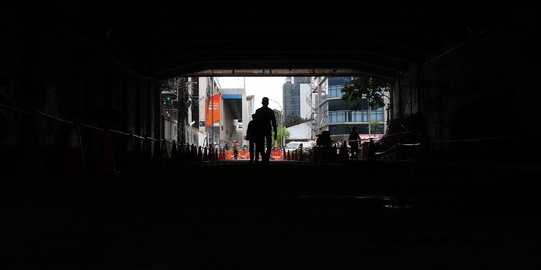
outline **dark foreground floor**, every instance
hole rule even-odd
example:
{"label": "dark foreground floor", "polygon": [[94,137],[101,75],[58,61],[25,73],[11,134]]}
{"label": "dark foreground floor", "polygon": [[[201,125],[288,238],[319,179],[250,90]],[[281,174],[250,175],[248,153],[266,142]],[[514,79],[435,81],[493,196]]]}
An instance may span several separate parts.
{"label": "dark foreground floor", "polygon": [[310,269],[314,268],[345,269],[540,269],[541,239],[539,191],[536,187],[538,169],[534,166],[495,164],[442,164],[394,163],[314,164],[275,162],[267,166],[249,166],[245,161],[182,167],[182,169],[119,177],[75,179],[47,179],[48,183],[4,184],[1,193],[1,269]]}

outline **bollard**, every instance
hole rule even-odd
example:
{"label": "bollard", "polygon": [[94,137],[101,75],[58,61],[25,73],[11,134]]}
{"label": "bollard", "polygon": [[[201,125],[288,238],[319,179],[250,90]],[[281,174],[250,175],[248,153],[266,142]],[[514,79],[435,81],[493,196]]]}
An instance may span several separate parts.
{"label": "bollard", "polygon": [[81,136],[78,122],[76,122],[75,126],[71,129],[68,135],[68,139],[67,152],[65,158],[66,171],[67,175],[72,176],[81,176],[85,174],[86,168],[84,153],[82,145],[82,140]]}
{"label": "bollard", "polygon": [[106,175],[111,175],[116,173],[115,164],[113,154],[113,148],[109,129],[106,129],[101,132],[100,141],[100,146],[101,150],[100,154],[101,156],[98,160],[98,164],[97,171],[99,174]]}

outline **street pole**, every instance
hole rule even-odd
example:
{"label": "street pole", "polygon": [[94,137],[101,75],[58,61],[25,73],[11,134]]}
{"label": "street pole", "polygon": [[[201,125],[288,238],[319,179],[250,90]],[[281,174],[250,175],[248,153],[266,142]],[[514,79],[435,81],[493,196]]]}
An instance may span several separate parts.
{"label": "street pole", "polygon": [[[283,130],[282,129],[281,140],[281,148],[280,146],[281,150],[283,148],[285,143],[284,141],[285,139]],[[281,109],[281,123],[283,128],[285,128],[284,121],[284,113]]]}
{"label": "street pole", "polygon": [[367,96],[368,112],[368,133],[370,139],[371,136],[371,111],[370,100],[368,96]]}

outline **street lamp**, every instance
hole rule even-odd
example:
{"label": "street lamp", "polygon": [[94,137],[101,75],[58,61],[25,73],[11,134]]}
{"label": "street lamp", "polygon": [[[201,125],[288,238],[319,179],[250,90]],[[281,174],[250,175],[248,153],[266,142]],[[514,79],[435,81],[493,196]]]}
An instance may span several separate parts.
{"label": "street lamp", "polygon": [[[279,106],[280,110],[280,117],[282,125],[285,127],[284,124],[284,113],[282,107],[276,100],[270,99],[268,100],[274,102]],[[284,134],[281,134],[281,147],[282,149],[285,144],[285,139]]]}

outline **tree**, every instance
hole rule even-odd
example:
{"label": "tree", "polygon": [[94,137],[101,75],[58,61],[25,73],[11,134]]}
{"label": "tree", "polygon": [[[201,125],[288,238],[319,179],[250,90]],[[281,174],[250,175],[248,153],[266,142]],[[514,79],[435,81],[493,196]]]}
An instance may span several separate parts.
{"label": "tree", "polygon": [[289,133],[282,123],[277,126],[277,137],[275,141],[273,136],[273,145],[278,145],[282,146],[281,143],[286,140],[282,140],[282,138],[287,138],[289,135]]}
{"label": "tree", "polygon": [[378,132],[379,122],[375,120],[372,120],[369,122],[370,134],[377,134]]}
{"label": "tree", "polygon": [[303,118],[297,115],[289,115],[285,120],[285,126],[288,127],[289,127],[303,123],[308,122],[313,120],[313,118]]}
{"label": "tree", "polygon": [[277,125],[281,124],[282,118],[281,119],[282,113],[282,111],[277,109],[273,109],[273,113],[274,112],[277,124]]}
{"label": "tree", "polygon": [[[341,91],[343,100],[352,101],[357,101],[362,99],[367,98],[371,107],[373,106],[382,107],[384,106],[384,92],[389,90],[391,86],[388,82],[378,78],[366,76],[358,76],[344,86]],[[360,110],[360,103],[354,102],[351,108],[355,110]]]}

